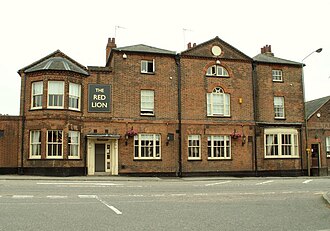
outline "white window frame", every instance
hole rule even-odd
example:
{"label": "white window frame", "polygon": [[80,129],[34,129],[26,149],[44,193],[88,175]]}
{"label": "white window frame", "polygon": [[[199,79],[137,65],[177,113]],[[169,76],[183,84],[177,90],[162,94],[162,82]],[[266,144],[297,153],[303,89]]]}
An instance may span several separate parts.
{"label": "white window frame", "polygon": [[226,77],[229,77],[229,74],[227,70],[223,67],[219,65],[212,65],[212,66],[208,68],[206,75],[207,76]]}
{"label": "white window frame", "polygon": [[282,70],[272,70],[272,78],[274,82],[283,82],[283,74]]}
{"label": "white window frame", "polygon": [[326,153],[327,157],[330,157],[330,136],[326,137]]}
{"label": "white window frame", "polygon": [[70,81],[69,86],[69,106],[68,108],[72,110],[80,111],[81,105],[81,86],[80,84],[72,83]]}
{"label": "white window frame", "polygon": [[[31,109],[40,109],[42,108],[43,94],[43,81],[37,81],[39,82],[34,82],[32,83],[31,92]],[[36,102],[36,104],[38,105],[34,106]]]}
{"label": "white window frame", "polygon": [[141,90],[140,95],[141,96],[140,99],[141,100],[140,102],[141,112],[140,110],[141,115],[154,115],[154,90]]}
{"label": "white window frame", "polygon": [[230,94],[226,94],[221,87],[215,87],[212,93],[207,93],[207,116],[220,116],[229,117],[230,115]]}
{"label": "white window frame", "polygon": [[188,160],[201,160],[201,136],[199,135],[188,135]]}
{"label": "white window frame", "polygon": [[[46,151],[47,155],[46,155],[48,159],[63,159],[63,131],[61,130],[48,130],[47,133],[47,142]],[[51,140],[49,140],[50,136],[50,132],[51,134]],[[54,134],[56,134],[55,136],[54,138]],[[49,155],[50,153],[51,151],[51,155]]]}
{"label": "white window frame", "polygon": [[275,119],[284,119],[285,117],[285,101],[284,97],[278,96],[274,96],[274,115]]}
{"label": "white window frame", "polygon": [[[264,134],[264,157],[268,159],[269,158],[298,158],[299,156],[299,141],[298,132],[296,129],[288,128],[272,128],[268,129],[265,129]],[[290,139],[285,141],[285,137]]]}
{"label": "white window frame", "polygon": [[[65,86],[64,81],[48,81],[48,87],[47,96],[48,94],[47,101],[47,108],[54,109],[63,109],[64,107],[64,90]],[[57,101],[62,103],[57,105],[50,105],[50,101],[51,101],[55,104],[54,102]],[[56,85],[56,87],[58,89],[55,89],[55,87]],[[52,96],[52,100],[50,100],[51,98]],[[55,86],[53,86],[51,85],[55,85]]]}
{"label": "white window frame", "polygon": [[78,131],[69,131],[68,134],[68,158],[71,159],[80,159],[80,132]]}
{"label": "white window frame", "polygon": [[41,131],[39,130],[31,130],[30,133],[30,153],[29,158],[32,159],[41,159]]}
{"label": "white window frame", "polygon": [[155,72],[155,59],[151,60],[141,60],[141,73],[150,74],[156,73]]}
{"label": "white window frame", "polygon": [[208,136],[208,160],[226,160],[231,159],[231,137],[226,135],[211,135],[213,136]]}
{"label": "white window frame", "polygon": [[137,160],[157,160],[161,159],[161,135],[159,134],[139,134],[135,136],[134,137],[134,159]]}

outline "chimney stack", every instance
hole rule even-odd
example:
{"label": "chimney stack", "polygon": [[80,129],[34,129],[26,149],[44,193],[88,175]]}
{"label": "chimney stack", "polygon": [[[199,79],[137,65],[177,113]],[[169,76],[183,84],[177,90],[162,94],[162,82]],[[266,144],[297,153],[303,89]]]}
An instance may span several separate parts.
{"label": "chimney stack", "polygon": [[106,48],[106,62],[107,62],[112,49],[115,48],[116,48],[115,38],[108,38],[108,42]]}
{"label": "chimney stack", "polygon": [[265,45],[265,46],[261,48],[261,54],[269,55],[270,56],[274,56],[274,53],[271,52],[271,45]]}
{"label": "chimney stack", "polygon": [[191,49],[191,43],[190,41],[187,45],[187,49]]}

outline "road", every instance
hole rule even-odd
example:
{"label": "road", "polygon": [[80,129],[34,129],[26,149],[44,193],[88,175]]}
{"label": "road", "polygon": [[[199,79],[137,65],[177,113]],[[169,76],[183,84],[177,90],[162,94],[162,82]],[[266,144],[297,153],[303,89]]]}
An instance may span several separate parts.
{"label": "road", "polygon": [[330,206],[322,199],[322,194],[330,190],[330,178],[180,178],[160,178],[129,180],[109,180],[105,177],[101,180],[86,178],[82,180],[73,180],[69,178],[55,179],[28,180],[0,180],[0,230],[137,230],[262,230],[314,230],[321,231],[330,230]]}

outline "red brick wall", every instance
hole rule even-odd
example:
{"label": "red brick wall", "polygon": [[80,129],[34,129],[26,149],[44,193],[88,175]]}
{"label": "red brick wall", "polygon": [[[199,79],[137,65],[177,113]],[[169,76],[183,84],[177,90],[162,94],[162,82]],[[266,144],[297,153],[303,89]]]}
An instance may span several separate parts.
{"label": "red brick wall", "polygon": [[[318,144],[320,145],[321,167],[322,168],[328,169],[328,175],[330,172],[330,157],[327,157],[326,150],[326,137],[330,137],[330,101],[329,101],[324,105],[319,109],[319,110],[314,113],[312,117],[308,120],[308,141],[309,147],[313,144]],[[317,117],[317,113],[320,113],[320,117]]]}
{"label": "red brick wall", "polygon": [[0,137],[0,168],[17,168],[18,164],[18,158],[20,155],[21,139],[20,128],[20,124],[21,118],[18,116],[0,116],[0,131],[4,131],[4,136]]}

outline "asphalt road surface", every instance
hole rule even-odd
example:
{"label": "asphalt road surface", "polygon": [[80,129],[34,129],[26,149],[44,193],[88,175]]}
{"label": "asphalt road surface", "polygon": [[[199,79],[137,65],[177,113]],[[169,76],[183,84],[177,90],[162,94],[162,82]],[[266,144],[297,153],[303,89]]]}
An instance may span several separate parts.
{"label": "asphalt road surface", "polygon": [[300,230],[330,231],[330,206],[322,199],[322,194],[330,190],[330,178],[186,178],[178,179],[160,178],[129,180],[108,180],[104,178],[100,180],[95,179],[73,180],[68,178],[54,180],[50,179],[40,180],[0,180],[0,230],[126,230],[167,230],[207,230]]}

